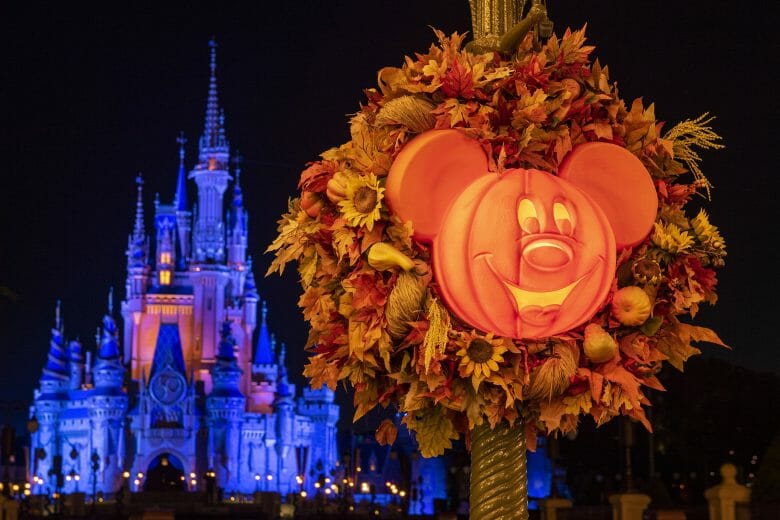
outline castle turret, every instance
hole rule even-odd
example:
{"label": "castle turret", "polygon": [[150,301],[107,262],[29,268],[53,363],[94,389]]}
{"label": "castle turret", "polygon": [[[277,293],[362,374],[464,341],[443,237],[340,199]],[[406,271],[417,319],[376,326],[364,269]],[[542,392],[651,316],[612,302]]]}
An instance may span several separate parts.
{"label": "castle turret", "polygon": [[47,363],[44,368],[40,382],[41,398],[60,398],[69,387],[70,375],[67,355],[63,345],[60,301],[58,300],[56,305],[55,326],[51,331],[51,335]]}
{"label": "castle turret", "polygon": [[238,489],[238,457],[241,435],[241,427],[245,406],[245,399],[240,389],[241,370],[238,366],[235,354],[235,340],[231,335],[231,326],[229,321],[225,320],[222,325],[220,343],[216,362],[211,371],[213,384],[213,389],[207,399],[206,405],[209,428],[209,443],[211,468],[215,471],[220,486],[227,490]]}
{"label": "castle turret", "polygon": [[261,306],[261,320],[252,368],[252,375],[253,383],[250,410],[262,413],[271,413],[273,402],[275,398],[278,375],[278,366],[274,360],[275,342],[274,336],[269,331],[267,320],[268,309],[265,300]]}
{"label": "castle turret", "polygon": [[282,343],[278,360],[279,366],[279,372],[276,397],[274,401],[274,410],[276,417],[275,431],[277,440],[275,447],[277,454],[277,476],[281,490],[290,492],[289,488],[285,490],[282,486],[288,485],[293,474],[288,474],[291,468],[284,463],[288,458],[294,442],[294,432],[295,416],[294,403],[295,387],[288,382],[286,363],[286,345]]}

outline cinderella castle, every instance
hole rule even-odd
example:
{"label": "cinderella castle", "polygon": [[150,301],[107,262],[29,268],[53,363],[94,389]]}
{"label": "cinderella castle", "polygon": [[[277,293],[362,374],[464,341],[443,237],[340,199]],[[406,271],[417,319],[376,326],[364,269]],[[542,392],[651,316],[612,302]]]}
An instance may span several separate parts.
{"label": "cinderella castle", "polygon": [[[207,105],[197,162],[189,174],[185,165],[184,138],[179,138],[180,161],[172,204],[155,203],[153,248],[144,222],[143,183],[139,176],[133,229],[128,240],[125,297],[121,303],[122,333],[116,324],[111,295],[94,357],[77,340],[64,341],[58,309],[45,368],[31,408],[30,478],[33,494],[80,491],[113,493],[125,484],[132,490],[204,490],[213,485],[229,492],[277,491],[283,494],[304,490],[312,492],[318,474],[329,473],[337,465],[336,424],[339,414],[332,391],[304,389],[301,397],[288,381],[283,342],[278,348],[267,324],[267,308],[258,295],[248,249],[248,215],[242,200],[239,166],[229,167],[230,149],[217,96],[216,46],[212,41]],[[197,202],[190,206],[187,195],[187,179],[197,186]],[[226,211],[222,200],[232,180]]]}

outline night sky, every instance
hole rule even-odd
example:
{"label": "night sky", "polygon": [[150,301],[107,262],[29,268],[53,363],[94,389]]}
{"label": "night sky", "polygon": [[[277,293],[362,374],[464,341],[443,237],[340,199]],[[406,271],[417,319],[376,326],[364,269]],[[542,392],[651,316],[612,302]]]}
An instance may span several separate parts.
{"label": "night sky", "polygon": [[[219,91],[230,142],[245,158],[241,181],[250,215],[250,241],[261,297],[269,301],[271,327],[287,345],[292,380],[301,384],[306,326],[296,305],[299,291],[294,270],[283,277],[262,278],[271,258],[262,253],[275,235],[276,222],[295,188],[299,171],[322,151],[348,139],[347,119],[363,99],[362,88],[374,87],[377,69],[401,64],[403,55],[425,50],[433,40],[432,25],[448,32],[470,30],[468,0],[312,1],[177,3],[159,1],[155,7],[89,8],[75,3],[16,2],[2,13],[3,52],[0,187],[0,286],[11,288],[17,299],[0,305],[0,401],[28,401],[44,366],[56,298],[61,298],[67,337],[79,336],[89,349],[94,345],[94,332],[105,309],[109,285],[124,297],[125,249],[133,218],[136,173],[144,172],[147,224],[151,223],[154,192],[165,202],[172,200],[178,162],[176,138],[180,130],[189,137],[187,167],[194,164],[197,138],[202,131],[208,76],[208,39],[217,39]],[[696,0],[681,2],[548,0],[548,7],[558,35],[567,26],[579,28],[587,21],[589,42],[628,102],[637,97],[656,104],[656,117],[672,124],[708,111],[717,116],[714,126],[724,137],[727,149],[704,153],[703,171],[715,186],[708,210],[727,240],[727,266],[719,272],[720,303],[699,313],[699,323],[713,327],[734,350],[729,352],[705,345],[706,355],[717,355],[748,368],[780,374],[775,327],[779,318],[780,235],[775,214],[778,134],[777,56],[780,52],[772,13],[731,3]],[[190,182],[190,204],[196,189]]]}

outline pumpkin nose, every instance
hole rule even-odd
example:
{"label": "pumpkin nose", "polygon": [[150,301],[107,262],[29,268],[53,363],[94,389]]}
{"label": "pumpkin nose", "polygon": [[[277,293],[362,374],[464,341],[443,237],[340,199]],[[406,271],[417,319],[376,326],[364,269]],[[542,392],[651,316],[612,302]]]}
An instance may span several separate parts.
{"label": "pumpkin nose", "polygon": [[525,245],[522,251],[523,260],[528,263],[531,267],[544,271],[556,271],[565,267],[568,263],[572,261],[574,254],[570,245],[560,240],[546,238],[533,241]]}

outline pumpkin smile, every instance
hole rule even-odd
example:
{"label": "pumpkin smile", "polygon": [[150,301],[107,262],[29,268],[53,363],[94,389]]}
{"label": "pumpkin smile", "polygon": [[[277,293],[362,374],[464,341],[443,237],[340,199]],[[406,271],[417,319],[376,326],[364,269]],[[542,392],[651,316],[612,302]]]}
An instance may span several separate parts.
{"label": "pumpkin smile", "polygon": [[549,324],[553,321],[568,296],[581,281],[593,273],[595,266],[575,280],[563,287],[547,291],[534,291],[522,288],[506,280],[495,268],[492,262],[493,255],[489,253],[482,253],[475,256],[474,261],[483,258],[491,271],[508,290],[515,302],[518,315],[522,320],[535,325]]}

